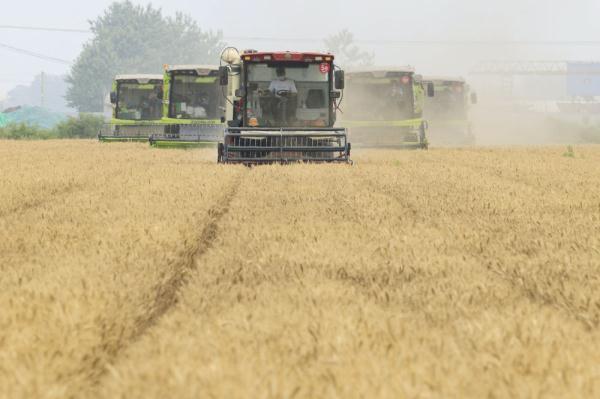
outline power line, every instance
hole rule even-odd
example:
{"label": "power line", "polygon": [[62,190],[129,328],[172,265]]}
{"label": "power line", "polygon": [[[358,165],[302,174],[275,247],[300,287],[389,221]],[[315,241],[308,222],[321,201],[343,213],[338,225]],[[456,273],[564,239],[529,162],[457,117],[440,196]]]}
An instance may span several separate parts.
{"label": "power line", "polygon": [[62,59],[49,56],[35,52],[15,47],[2,43],[0,43],[0,48],[3,48],[13,52],[33,57],[47,61],[66,65],[70,65],[71,63],[70,61]]}
{"label": "power line", "polygon": [[[541,40],[516,40],[512,41],[492,40],[413,40],[391,39],[358,39],[354,41],[359,44],[382,45],[432,45],[449,46],[472,45],[491,46],[495,45],[502,46],[586,46],[600,47],[600,40],[571,40],[563,41]],[[259,36],[254,37],[232,36],[227,36],[223,39],[234,41],[255,41],[309,43],[322,42],[324,38],[294,38]],[[93,33],[89,30],[85,29],[64,28],[31,26],[9,25],[0,25],[0,29],[58,32],[75,33],[84,33],[88,34]]]}
{"label": "power line", "polygon": [[91,33],[91,31],[82,29],[63,28],[43,27],[24,26],[10,25],[0,25],[0,29],[22,30],[37,31],[59,32],[76,33]]}
{"label": "power line", "polygon": [[[430,46],[434,45],[439,46],[461,46],[465,45],[492,46],[588,46],[600,47],[600,41],[541,41],[529,40],[507,41],[485,40],[418,40],[370,39],[355,39],[356,44],[383,45],[403,45]],[[307,43],[321,42],[324,39],[310,38],[292,38],[270,37],[224,37],[225,40],[254,41],[286,42]]]}

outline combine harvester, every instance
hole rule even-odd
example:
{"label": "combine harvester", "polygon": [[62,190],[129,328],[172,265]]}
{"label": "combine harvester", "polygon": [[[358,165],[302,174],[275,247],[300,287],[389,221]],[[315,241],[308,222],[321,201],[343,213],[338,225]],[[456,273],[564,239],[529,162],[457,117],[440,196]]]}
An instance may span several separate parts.
{"label": "combine harvester", "polygon": [[110,123],[104,125],[98,135],[99,141],[110,142],[147,142],[152,135],[164,133],[164,126],[161,122],[162,114],[163,80],[162,75],[118,75],[113,82],[113,87],[109,97],[112,105],[112,117]]}
{"label": "combine harvester", "polygon": [[428,145],[426,133],[427,124],[423,119],[424,96],[434,97],[434,85],[424,85],[421,76],[415,74],[413,67],[394,67],[392,68],[372,68],[353,71],[346,74],[347,81],[346,98],[343,121],[350,130],[353,142],[356,146],[369,147],[414,148],[426,149]]}
{"label": "combine harvester", "polygon": [[321,162],[350,162],[350,145],[345,128],[334,127],[339,98],[344,87],[344,73],[340,70],[334,72],[334,55],[319,53],[245,51],[241,55],[235,48],[228,48],[223,51],[221,59],[226,65],[220,68],[220,85],[227,88],[226,123],[223,140],[218,146],[218,162],[223,163],[239,163],[249,165],[265,163]]}
{"label": "combine harvester", "polygon": [[437,145],[471,145],[475,144],[475,138],[469,116],[469,112],[470,104],[477,104],[477,97],[476,93],[471,93],[470,88],[463,78],[457,77],[425,77],[423,80],[429,84],[433,84],[436,94],[435,98],[427,98],[425,105],[425,115],[429,124],[430,140]]}
{"label": "combine harvester", "polygon": [[223,136],[225,103],[225,98],[219,82],[219,68],[215,66],[198,65],[176,66],[166,65],[164,76],[164,86],[165,100],[163,105],[161,122],[164,126],[164,131],[160,134],[156,134],[150,137],[150,144],[157,147],[178,148],[187,148],[211,146],[216,146]]}

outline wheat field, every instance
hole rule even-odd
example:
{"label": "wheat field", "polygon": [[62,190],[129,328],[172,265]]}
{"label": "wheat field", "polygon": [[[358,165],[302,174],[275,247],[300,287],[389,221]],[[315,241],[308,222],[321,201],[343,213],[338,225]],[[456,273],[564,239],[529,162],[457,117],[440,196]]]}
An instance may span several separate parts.
{"label": "wheat field", "polygon": [[143,144],[103,144],[89,141],[0,142],[0,398],[464,398],[600,397],[600,147],[581,146],[565,156],[563,147],[443,149],[424,151],[355,150],[355,165],[231,166],[216,165],[214,150],[160,151]]}

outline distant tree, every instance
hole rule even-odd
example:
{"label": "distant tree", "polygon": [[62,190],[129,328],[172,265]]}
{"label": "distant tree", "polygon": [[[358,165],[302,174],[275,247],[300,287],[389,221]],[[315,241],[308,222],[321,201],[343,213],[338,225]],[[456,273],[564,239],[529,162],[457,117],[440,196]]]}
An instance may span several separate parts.
{"label": "distant tree", "polygon": [[325,45],[328,51],[334,54],[338,63],[344,67],[353,66],[364,66],[373,64],[374,53],[362,50],[355,44],[354,34],[348,30],[345,29],[325,39]]}
{"label": "distant tree", "polygon": [[173,17],[163,16],[162,11],[151,6],[137,6],[128,0],[111,4],[102,16],[90,22],[93,38],[84,47],[72,68],[67,80],[70,85],[66,97],[68,104],[82,112],[102,112],[104,96],[109,92],[113,78],[116,74],[145,73],[162,73],[163,64],[179,64],[210,63],[216,60],[222,45],[222,34],[202,31],[196,22],[190,16],[178,13]]}

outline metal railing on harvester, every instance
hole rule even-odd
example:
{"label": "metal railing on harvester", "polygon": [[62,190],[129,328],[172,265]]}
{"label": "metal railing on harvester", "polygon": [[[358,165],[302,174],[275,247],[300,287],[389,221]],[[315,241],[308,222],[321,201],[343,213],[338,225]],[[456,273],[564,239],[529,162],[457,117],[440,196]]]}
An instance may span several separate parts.
{"label": "metal railing on harvester", "polygon": [[98,133],[98,140],[104,142],[148,142],[149,137],[154,133],[157,133],[164,130],[164,126],[154,123],[126,124],[105,123]]}
{"label": "metal railing on harvester", "polygon": [[219,162],[224,163],[258,164],[265,163],[329,162],[350,163],[350,156],[351,146],[348,140],[346,128],[263,128],[229,127],[225,129],[223,143],[219,145]]}
{"label": "metal railing on harvester", "polygon": [[109,124],[105,124],[97,136],[99,140],[105,142],[148,142],[151,146],[161,148],[191,148],[214,147],[223,137],[223,125],[195,124],[178,125],[161,123],[156,123],[146,123],[122,125]]}

